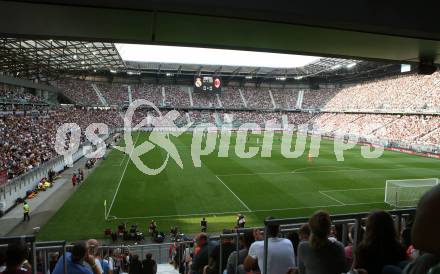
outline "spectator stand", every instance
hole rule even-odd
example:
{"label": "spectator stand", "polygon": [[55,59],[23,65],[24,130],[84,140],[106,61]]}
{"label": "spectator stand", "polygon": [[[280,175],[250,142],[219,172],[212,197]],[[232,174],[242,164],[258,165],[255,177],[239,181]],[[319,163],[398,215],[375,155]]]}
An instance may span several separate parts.
{"label": "spectator stand", "polygon": [[0,247],[7,247],[8,245],[9,244],[21,241],[22,242],[26,244],[29,248],[29,257],[28,261],[30,261],[32,266],[32,274],[37,274],[37,256],[36,239],[34,235],[22,235],[24,236],[12,237],[0,237]]}
{"label": "spectator stand", "polygon": [[[145,258],[146,253],[151,253],[158,264],[170,264],[169,255],[170,248],[174,247],[175,243],[170,242],[168,243],[137,245],[127,245],[123,244],[117,245],[103,245],[99,247],[99,252],[102,258],[106,256],[104,255],[111,253],[108,251],[116,252],[117,256],[129,253],[130,255],[137,254],[141,258]],[[31,250],[35,255],[35,262],[31,265],[39,265],[43,273],[48,273],[49,265],[49,259],[51,255],[57,254],[58,258],[62,256],[72,248],[73,244],[67,244],[66,241],[58,241],[36,242],[31,240],[36,238],[33,236],[24,236],[30,244]],[[22,239],[22,237],[10,237],[6,238],[0,238],[0,246],[7,246],[7,243],[17,241]],[[193,243],[193,241],[182,241],[177,243],[183,247]]]}
{"label": "spectator stand", "polygon": [[[236,232],[234,233],[221,234],[217,236],[210,236],[209,239],[211,241],[218,241],[219,245],[219,263],[217,263],[221,266],[223,262],[223,260],[228,260],[228,258],[223,258],[223,247],[221,243],[223,238],[234,238],[235,244],[235,251],[239,251],[240,249],[240,236],[241,236],[247,231],[252,231],[257,228],[249,228],[243,229],[236,229]],[[236,258],[235,262],[236,262],[235,268],[237,271],[238,267],[239,257],[239,252],[236,252]],[[221,267],[219,269],[219,274],[222,274]],[[209,244],[208,247],[209,249]]]}
{"label": "spectator stand", "polygon": [[52,81],[51,84],[56,87],[63,91],[63,94],[67,97],[71,99],[78,104],[87,105],[101,106],[102,104],[98,97],[96,93],[93,89],[89,81],[76,80],[68,79],[61,79],[63,80]]}
{"label": "spectator stand", "polygon": [[[26,196],[26,191],[34,189],[41,179],[47,176],[50,170],[54,171],[57,173],[65,170],[65,163],[64,156],[58,156],[46,162],[44,162],[38,166],[23,174],[13,178],[5,184],[0,186],[0,216],[4,215],[9,210],[15,205],[18,198],[22,198]],[[88,141],[80,146],[78,150],[72,155],[73,161],[74,163],[84,156],[84,152],[82,148],[86,145],[90,145]],[[113,133],[113,129],[104,139],[107,140]]]}
{"label": "spectator stand", "polygon": [[[102,257],[107,254],[114,253],[113,259],[122,261],[123,256],[136,254],[143,259],[147,253],[151,253],[158,264],[168,264],[172,261],[176,260],[182,263],[184,251],[193,243],[192,239],[173,242],[141,245],[137,244],[130,245],[122,244],[100,246],[99,251]],[[31,257],[33,266],[37,266],[42,273],[46,273],[50,266],[48,258],[55,254],[59,257],[65,254],[72,246],[67,245],[65,241],[35,242],[35,236],[22,236],[24,237],[0,238],[0,246],[4,246],[8,243],[19,240],[24,240],[28,242],[33,255]],[[255,229],[264,230],[264,267],[267,266],[267,251],[268,246],[267,227],[274,224],[280,225],[280,236],[284,238],[286,234],[297,230],[304,224],[308,222],[309,218],[306,217],[302,218],[274,219],[264,221],[264,227],[254,227],[238,229],[231,233],[210,236],[209,240],[212,244],[210,248],[221,242],[223,238],[235,238],[235,251],[240,250],[239,242],[240,236],[249,231],[254,231]],[[360,229],[364,226],[364,222],[370,213],[364,212],[365,213],[345,214],[335,215],[331,216],[333,224],[339,228],[342,227],[342,235],[335,237],[345,245],[348,237],[348,231],[350,226],[354,227],[354,231],[353,248],[360,242]],[[407,218],[416,211],[414,209],[405,209],[401,210],[393,210],[388,212],[393,216],[397,230],[399,232],[406,227]],[[219,266],[223,261],[228,259],[223,257],[222,245],[219,245],[220,251]],[[37,267],[33,267],[33,273],[36,273]],[[238,265],[238,260],[236,260],[236,270]],[[266,273],[264,268],[261,273]],[[237,256],[240,253],[236,252]]]}
{"label": "spectator stand", "polygon": [[[354,231],[353,248],[355,249],[357,245],[360,241],[360,231],[363,225],[364,220],[365,220],[371,212],[364,212],[362,213],[331,215],[331,217],[333,224],[342,224],[343,230],[347,231],[343,234],[347,235],[348,225],[354,225]],[[299,226],[309,221],[309,217],[302,217],[298,218],[274,219],[269,220],[265,220],[264,225],[264,260],[262,273],[267,273],[268,247],[268,239],[267,234],[269,225],[280,225],[281,230],[288,225],[293,225],[299,228]],[[403,209],[387,211],[394,217],[395,224],[398,232],[400,232],[405,225],[406,218],[415,212],[414,207],[409,209]]]}
{"label": "spectator stand", "polygon": [[[42,178],[46,177],[50,169],[56,172],[63,171],[65,167],[64,156],[58,156],[25,173],[8,181],[8,183],[0,187],[0,215],[3,215],[11,209],[15,204],[17,199],[25,197],[26,191],[34,189],[35,187]],[[73,156],[74,162],[82,157],[82,150],[78,150]]]}
{"label": "spectator stand", "polygon": [[36,96],[28,92],[25,92],[24,88],[13,87],[8,85],[3,85],[3,89],[0,85],[0,110],[3,114],[8,113],[12,113],[16,114],[39,111],[41,109],[49,107],[49,103],[41,96]]}
{"label": "spectator stand", "polygon": [[[35,256],[37,259],[38,264],[42,273],[50,273],[50,268],[49,257],[50,253],[48,251],[54,252],[65,255],[67,251],[67,245],[66,241],[48,241],[46,242],[37,242],[35,245]],[[64,274],[67,274],[67,269],[66,256],[63,256]],[[33,269],[37,269],[37,267],[33,267]]]}

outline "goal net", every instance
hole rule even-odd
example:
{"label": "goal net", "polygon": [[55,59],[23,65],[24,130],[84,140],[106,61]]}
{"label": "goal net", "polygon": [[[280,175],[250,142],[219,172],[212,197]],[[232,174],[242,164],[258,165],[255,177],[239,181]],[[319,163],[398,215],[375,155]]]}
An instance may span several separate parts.
{"label": "goal net", "polygon": [[415,207],[422,195],[433,187],[438,184],[439,178],[430,178],[428,179],[415,179],[393,180],[387,180],[385,190],[385,203],[398,208],[401,207]]}

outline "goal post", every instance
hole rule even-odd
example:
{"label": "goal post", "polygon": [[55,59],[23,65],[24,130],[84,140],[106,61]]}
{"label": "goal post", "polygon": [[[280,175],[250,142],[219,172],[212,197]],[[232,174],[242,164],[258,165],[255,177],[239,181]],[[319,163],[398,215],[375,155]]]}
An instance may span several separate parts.
{"label": "goal post", "polygon": [[387,180],[385,188],[385,203],[397,208],[404,207],[415,207],[423,194],[439,183],[439,178],[428,178],[426,179],[413,179],[391,180]]}

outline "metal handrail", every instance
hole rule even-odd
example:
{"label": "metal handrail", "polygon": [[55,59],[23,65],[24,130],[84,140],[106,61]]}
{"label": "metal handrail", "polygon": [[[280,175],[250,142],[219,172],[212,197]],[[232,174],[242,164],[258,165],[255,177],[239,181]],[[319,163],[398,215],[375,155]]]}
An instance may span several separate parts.
{"label": "metal handrail", "polygon": [[[300,217],[298,218],[285,218],[265,220],[264,222],[265,226],[270,225],[280,225],[304,223],[308,222],[309,218],[310,217]],[[372,213],[370,212],[363,212],[359,213],[339,214],[334,215],[330,215],[332,221],[345,220],[343,219],[350,220],[364,218],[365,218]],[[402,209],[386,211],[392,215],[405,214],[410,214],[415,212],[415,208],[410,208],[406,209]]]}
{"label": "metal handrail", "polygon": [[[268,261],[268,241],[269,237],[267,236],[268,226],[271,225],[282,225],[295,224],[297,225],[307,223],[309,219],[308,217],[300,217],[298,218],[292,218],[272,219],[264,221],[265,228],[264,239],[264,256],[262,274],[267,273]],[[359,241],[359,238],[361,226],[361,221],[366,218],[372,213],[369,212],[360,212],[362,213],[339,214],[330,216],[333,222],[343,223],[346,224],[352,222],[354,219],[354,226],[355,230],[354,232],[353,247],[355,248]],[[392,215],[398,217],[394,220],[397,222],[396,225],[399,231],[400,231],[402,223],[402,217],[403,217],[409,214],[415,213],[415,208],[410,208],[406,209],[391,210],[387,212]]]}
{"label": "metal handrail", "polygon": [[35,241],[35,235],[24,235],[22,236],[18,236],[4,237],[0,237],[0,243],[5,244],[13,243],[19,241],[31,242]]}
{"label": "metal handrail", "polygon": [[36,247],[39,248],[43,248],[55,246],[62,246],[66,245],[66,241],[46,241],[44,242],[36,242]]}
{"label": "metal handrail", "polygon": [[18,241],[23,241],[30,244],[31,248],[32,260],[32,274],[36,274],[37,273],[37,269],[36,267],[37,263],[36,256],[35,237],[34,235],[24,235],[22,236],[2,237],[0,237],[0,246],[4,246]]}
{"label": "metal handrail", "polygon": [[[220,273],[223,261],[228,258],[223,258],[223,251],[221,243],[221,239],[227,237],[235,239],[236,256],[235,269],[237,274],[239,264],[240,236],[246,232],[253,231],[257,229],[261,230],[264,229],[264,257],[262,273],[267,273],[268,239],[267,235],[268,225],[274,224],[280,226],[280,233],[286,232],[295,231],[303,224],[308,222],[309,218],[301,217],[299,218],[273,219],[264,221],[264,227],[259,227],[239,228],[232,233],[210,236],[208,240],[220,240],[220,244],[219,273]],[[31,244],[33,265],[36,266],[36,259],[37,251],[41,251],[45,256],[45,263],[47,259],[48,251],[58,249],[63,252],[64,264],[64,273],[67,274],[67,267],[65,254],[67,249],[73,247],[65,241],[57,241],[35,242],[35,236],[29,235],[19,237],[6,237],[0,238],[0,246],[19,240],[23,240]],[[359,235],[362,221],[371,213],[367,212],[360,212],[362,213],[342,214],[334,215],[330,216],[334,224],[343,224],[343,239],[348,235],[348,225],[354,225],[354,232],[353,246],[355,247],[359,240]],[[158,243],[138,245],[126,245],[124,244],[111,246],[105,245],[99,247],[101,250],[119,248],[140,249],[143,254],[144,249],[157,248],[161,254],[162,247],[175,244],[172,242],[170,243]],[[402,219],[415,212],[415,208],[409,209],[392,210],[388,212],[395,217],[396,227],[400,230],[402,223]],[[175,243],[182,245],[193,243],[193,241],[184,241]],[[182,263],[181,251],[179,251],[179,263]],[[33,271],[36,271],[36,267],[33,267]],[[47,267],[46,262],[43,266]]]}

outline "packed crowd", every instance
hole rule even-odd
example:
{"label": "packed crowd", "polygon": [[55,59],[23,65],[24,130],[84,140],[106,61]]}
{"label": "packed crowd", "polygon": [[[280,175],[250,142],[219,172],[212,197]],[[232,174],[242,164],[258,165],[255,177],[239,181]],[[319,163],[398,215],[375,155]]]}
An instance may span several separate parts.
{"label": "packed crowd", "polygon": [[104,97],[105,98],[108,105],[127,105],[128,99],[128,89],[127,85],[111,83],[96,83],[96,85],[98,89]]}
{"label": "packed crowd", "polygon": [[193,111],[186,112],[181,110],[182,124],[187,121],[187,114],[191,122],[198,123],[212,123],[219,127],[226,123],[231,123],[238,126],[245,123],[255,123],[262,127],[270,120],[274,120],[279,126],[279,128],[284,128],[287,124],[296,128],[301,125],[310,129],[314,129],[322,133],[333,135],[344,135],[348,134],[362,137],[384,139],[392,141],[400,141],[411,144],[422,144],[435,145],[440,142],[440,117],[431,115],[395,115],[361,114],[325,113],[320,114],[305,112],[285,112],[251,111]]}
{"label": "packed crowd", "polygon": [[269,93],[269,89],[244,88],[241,91],[245,100],[246,100],[248,108],[259,109],[273,109],[274,107]]}
{"label": "packed crowd", "polygon": [[165,91],[165,105],[171,107],[176,107],[174,106],[183,107],[189,107],[191,106],[190,102],[190,98],[188,94],[188,91],[177,86],[166,86],[164,87]]}
{"label": "packed crowd", "polygon": [[163,96],[162,89],[160,86],[149,84],[140,84],[131,86],[132,100],[140,99],[144,99],[148,100],[154,104],[158,107],[164,106],[164,100]]}
{"label": "packed crowd", "polygon": [[91,82],[78,80],[57,80],[50,83],[55,87],[56,87],[63,91],[66,96],[71,99],[75,102],[79,104],[90,105],[101,105],[101,103],[98,96],[91,86]]}
{"label": "packed crowd", "polygon": [[396,141],[401,141],[414,144],[426,144],[435,145],[440,142],[440,117],[431,115],[392,115],[370,114],[353,114],[331,113],[326,113],[318,116],[314,119],[313,123],[316,128],[325,133],[344,134],[351,134],[364,137],[372,137]]}
{"label": "packed crowd", "polygon": [[[372,211],[356,230],[354,225],[350,226],[348,235],[342,233],[341,225],[333,225],[330,215],[324,211],[317,211],[297,230],[286,232],[278,225],[269,223],[267,227],[267,274],[339,274],[343,273],[358,274],[437,274],[440,270],[440,222],[437,217],[440,206],[440,186],[436,186],[422,196],[415,214],[407,217],[399,232],[392,217],[387,211]],[[211,237],[206,233],[207,225],[206,219],[201,220],[201,232],[193,240],[177,240],[169,246],[169,262],[182,274],[215,274],[219,273],[232,274],[243,274],[262,273],[265,267],[264,258],[265,251],[263,230],[243,230],[236,244],[234,230],[225,230],[222,238]],[[156,274],[158,266],[151,253],[147,253],[143,260],[133,248],[132,253],[126,248],[101,248],[97,240],[92,239],[85,242],[76,242],[64,255],[54,251],[50,256],[48,274],[63,274],[65,261],[68,274]],[[21,241],[9,243],[7,248],[0,248],[0,274],[30,274],[32,267],[36,267],[38,273],[43,273],[43,258],[36,254],[37,265],[32,266],[28,246]]]}
{"label": "packed crowd", "polygon": [[[315,90],[311,89],[305,89],[301,107],[305,109],[355,110],[410,111],[440,111],[440,71],[430,75],[403,75],[341,87],[332,86],[324,87]],[[133,99],[141,98],[150,100],[158,106],[168,106],[180,108],[193,107],[209,108],[210,107],[230,109],[245,108],[270,110],[276,108],[295,109],[298,98],[299,89],[285,88],[284,89],[247,87],[239,88],[225,86],[220,94],[204,94],[193,92],[189,94],[186,87],[167,85],[160,86],[151,84],[133,84],[132,89]],[[87,102],[91,104],[99,104],[98,98],[91,86],[92,82],[73,80],[60,80],[52,83],[61,88],[70,97],[78,102]],[[122,84],[114,83],[97,84],[105,98],[112,104],[121,104],[127,101],[127,86]]]}
{"label": "packed crowd", "polygon": [[0,87],[0,100],[5,100],[14,102],[19,103],[45,103],[45,102],[44,98],[37,96],[36,96],[29,92],[26,92],[24,88],[20,87],[12,86],[6,84],[2,84]]}
{"label": "packed crowd", "polygon": [[325,107],[328,101],[329,101],[337,94],[337,90],[335,89],[319,88],[321,89],[313,90],[306,90],[305,89],[303,98],[302,107],[304,109],[320,109]]}
{"label": "packed crowd", "polygon": [[[36,260],[38,265],[32,266],[31,263],[29,249],[25,243],[19,241],[9,244],[6,250],[0,248],[0,273],[11,274],[30,274],[33,266],[36,267],[37,273],[42,274],[64,274],[64,259],[66,262],[67,273],[72,274],[117,274],[121,273],[140,274],[155,274],[157,271],[157,264],[150,253],[146,254],[145,259],[140,259],[138,255],[129,253],[128,249],[110,248],[102,249],[98,240],[91,239],[87,241],[74,243],[63,256],[57,251],[48,253],[47,263],[45,258],[38,253]],[[48,264],[47,272],[44,272],[44,264]]]}
{"label": "packed crowd", "polygon": [[[237,111],[209,110],[196,110],[194,109],[190,110],[178,110],[179,116],[175,121],[175,124],[179,126],[183,126],[191,122],[195,124],[207,123],[211,123],[220,128],[224,124],[233,124],[235,127],[245,123],[254,123],[263,128],[268,120],[274,120],[275,123],[279,125],[278,128],[282,127],[287,123],[291,126],[297,127],[296,126],[309,123],[315,115],[307,112],[288,112],[254,111]],[[140,122],[146,117],[149,126],[151,124],[153,117],[157,117],[158,115],[154,110],[137,110],[134,115],[133,124],[136,124]],[[168,111],[162,111],[161,114],[164,115]]]}
{"label": "packed crowd", "polygon": [[31,102],[33,103],[27,103],[29,102],[23,103],[19,103],[5,102],[4,101],[2,105],[0,99],[0,112],[7,113],[25,113],[23,112],[29,113],[33,112],[37,113],[46,111],[47,110],[49,105],[45,102],[38,103],[38,104]]}
{"label": "packed crowd", "polygon": [[[403,142],[411,144],[418,144],[437,145],[440,141],[440,117],[431,115],[393,115],[328,113],[314,114],[305,112],[233,111],[196,110],[179,110],[180,115],[175,121],[178,126],[183,126],[192,121],[196,124],[205,123],[211,123],[218,127],[226,123],[231,123],[236,126],[245,123],[257,123],[262,129],[267,121],[273,120],[281,127],[285,127],[287,122],[290,126],[297,127],[303,125],[327,134],[350,134],[370,138],[377,138]],[[8,169],[9,177],[13,177],[28,171],[55,156],[54,143],[58,126],[66,122],[74,122],[81,126],[83,132],[88,125],[93,122],[102,122],[111,127],[123,127],[122,119],[120,114],[113,110],[93,110],[60,108],[22,115],[3,115],[0,119],[0,170]],[[137,124],[147,116],[148,126],[158,114],[151,110],[140,110],[135,113],[133,125]]]}
{"label": "packed crowd", "polygon": [[194,92],[193,94],[192,92],[193,106],[196,107],[212,108],[216,108],[220,107],[219,101],[217,95],[215,94],[207,94]]}
{"label": "packed crowd", "polygon": [[283,109],[290,109],[288,110],[296,109],[297,100],[298,96],[298,91],[293,89],[271,89],[272,95],[274,99],[276,106],[276,108]]}
{"label": "packed crowd", "polygon": [[412,111],[416,110],[436,111],[440,111],[440,73],[436,72],[431,75],[419,75],[415,74],[409,75],[404,75],[358,84],[338,90],[325,104],[325,108],[332,109],[371,109]]}
{"label": "packed crowd", "polygon": [[238,109],[242,109],[244,108],[244,104],[239,92],[238,88],[232,87],[223,87],[223,89],[219,95],[223,108]]}
{"label": "packed crowd", "polygon": [[[295,126],[306,124],[311,128],[327,133],[336,134],[351,134],[366,137],[372,137],[416,144],[437,145],[440,141],[440,117],[435,115],[348,114],[338,113],[329,113],[313,114],[306,112],[276,112],[273,108],[295,108],[299,91],[284,89],[250,88],[240,89],[226,86],[220,94],[205,94],[191,93],[183,87],[168,85],[136,84],[131,86],[132,99],[146,98],[158,106],[185,108],[195,107],[223,107],[225,110],[179,110],[180,116],[177,121],[178,126],[189,122],[200,123],[212,123],[219,127],[224,123],[232,123],[236,125],[247,123],[256,123],[263,127],[266,121],[273,119],[282,126],[289,124]],[[74,121],[84,127],[92,121],[100,121],[112,126],[123,124],[116,111],[88,111],[77,109],[56,109],[52,110],[35,108],[30,113],[18,115],[3,114],[0,120],[0,135],[1,149],[0,170],[8,169],[11,178],[41,164],[54,156],[53,146],[56,129],[62,122]],[[303,108],[331,108],[342,109],[347,108],[418,109],[433,110],[440,104],[438,91],[440,73],[427,76],[405,75],[366,83],[344,88],[340,90],[332,89],[304,90]],[[68,96],[77,101],[95,104],[101,104],[91,82],[75,80],[59,80],[52,83],[65,91]],[[96,85],[109,104],[117,104],[128,101],[128,87],[122,84],[96,83]],[[0,93],[3,97],[29,100],[34,102],[41,99],[21,89],[3,85]],[[146,116],[152,117],[158,115],[152,111],[139,111],[135,116],[135,123],[139,122]],[[244,111],[245,106],[261,111]],[[9,110],[8,106],[3,111]]]}
{"label": "packed crowd", "polygon": [[191,121],[197,124],[202,123],[212,123],[212,124],[216,125],[216,112],[208,111],[189,111],[188,113]]}
{"label": "packed crowd", "polygon": [[256,124],[263,128],[270,121],[277,124],[273,127],[280,128],[284,127],[287,123],[291,126],[296,127],[303,124],[307,124],[312,120],[313,114],[304,112],[281,112],[259,111],[214,111],[204,110],[200,111],[194,110],[189,111],[180,111],[181,118],[179,121],[183,124],[189,121],[187,118],[189,115],[190,122],[194,122],[195,124],[204,123],[211,123],[218,127],[220,127],[225,124],[232,124],[235,126],[239,126],[246,123]]}
{"label": "packed crowd", "polygon": [[117,112],[113,111],[77,109],[71,108],[59,108],[33,115],[5,115],[0,117],[0,170],[8,169],[9,179],[32,169],[47,161],[56,155],[54,148],[57,130],[61,124],[70,122],[78,124],[84,134],[86,127],[90,124],[96,122],[101,122],[106,124],[111,128],[121,125],[122,121]]}
{"label": "packed crowd", "polygon": [[[193,92],[188,93],[188,87],[177,86],[173,85],[157,85],[145,84],[130,84],[132,96],[132,100],[141,99],[147,99],[159,107],[168,106],[166,107],[187,108],[191,107],[210,108],[241,109],[246,107],[252,109],[262,109],[271,110],[275,108],[296,109],[297,91],[290,89],[271,89],[273,100],[270,95],[269,88],[246,88],[224,87],[219,94],[211,93],[210,94]],[[96,84],[99,90],[109,105],[125,105],[128,100],[128,85],[119,83],[108,83],[74,80],[60,80],[52,82],[52,84],[63,90],[67,96],[71,98],[76,102],[87,102],[91,105],[101,105],[98,96],[92,87],[92,84]]]}

